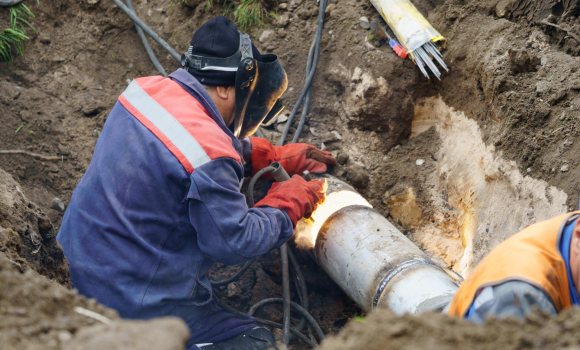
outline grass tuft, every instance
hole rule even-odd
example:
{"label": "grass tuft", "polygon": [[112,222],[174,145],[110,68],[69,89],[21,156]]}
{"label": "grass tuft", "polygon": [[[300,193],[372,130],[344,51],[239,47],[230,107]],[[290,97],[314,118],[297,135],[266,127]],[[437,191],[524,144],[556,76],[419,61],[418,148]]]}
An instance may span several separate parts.
{"label": "grass tuft", "polygon": [[16,51],[17,54],[24,55],[24,40],[30,39],[26,34],[26,28],[28,27],[36,33],[36,29],[30,24],[29,19],[30,17],[34,17],[34,15],[24,3],[19,4],[9,8],[10,16],[10,21],[11,27],[3,30],[0,34],[0,61],[12,62],[14,56],[13,52]]}
{"label": "grass tuft", "polygon": [[234,12],[234,16],[240,27],[244,31],[245,31],[255,25],[262,26],[263,22],[262,22],[264,14],[266,12],[260,0],[242,0],[241,4],[238,6]]}

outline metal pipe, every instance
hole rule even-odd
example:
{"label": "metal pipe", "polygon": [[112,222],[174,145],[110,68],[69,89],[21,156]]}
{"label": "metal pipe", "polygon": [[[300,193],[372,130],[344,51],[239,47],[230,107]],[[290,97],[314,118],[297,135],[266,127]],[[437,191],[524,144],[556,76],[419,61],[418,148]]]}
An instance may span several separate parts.
{"label": "metal pipe", "polygon": [[338,179],[324,174],[328,183],[327,200],[312,215],[309,221],[301,220],[297,226],[295,232],[298,246],[310,245],[312,255],[325,272],[366,312],[370,312],[381,306],[387,306],[397,314],[414,313],[430,310],[441,310],[450,302],[458,287],[442,268],[434,263],[414,244],[384,217],[372,208],[370,204],[350,186]]}

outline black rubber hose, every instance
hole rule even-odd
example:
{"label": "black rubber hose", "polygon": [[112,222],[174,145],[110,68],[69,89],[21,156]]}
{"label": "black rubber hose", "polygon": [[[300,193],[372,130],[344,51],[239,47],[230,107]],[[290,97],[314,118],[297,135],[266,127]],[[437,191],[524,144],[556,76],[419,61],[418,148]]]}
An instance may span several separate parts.
{"label": "black rubber hose", "polygon": [[320,0],[320,5],[318,22],[318,26],[315,35],[315,39],[316,43],[314,53],[314,57],[312,63],[312,68],[310,72],[307,76],[304,87],[296,103],[292,112],[289,117],[285,128],[279,141],[279,145],[283,145],[287,136],[290,127],[292,123],[293,119],[297,112],[305,97],[308,92],[313,81],[314,76],[316,71],[319,55],[321,40],[322,32],[324,21],[327,0]]}
{"label": "black rubber hose", "polygon": [[[226,311],[239,316],[243,318],[245,314],[226,304],[222,302],[214,295],[214,299],[219,306]],[[311,341],[304,335],[291,327],[290,332],[299,338],[307,344],[313,348],[316,348],[317,346],[316,342]],[[254,319],[257,323],[275,328],[282,329],[283,325],[279,323],[259,318],[254,317]]]}
{"label": "black rubber hose", "polygon": [[225,280],[220,281],[216,281],[210,280],[211,286],[214,287],[218,287],[227,285],[238,280],[240,276],[248,270],[251,265],[257,258],[251,260],[246,262],[238,272],[231,277]]}
{"label": "black rubber hose", "polygon": [[5,7],[9,7],[14,6],[18,4],[24,0],[0,0],[0,6]]}
{"label": "black rubber hose", "polygon": [[[308,112],[310,100],[310,88],[309,88],[304,100],[301,117],[300,118],[299,124],[295,133],[292,143],[296,143],[301,134],[306,120],[306,116]],[[318,36],[316,34],[311,46],[307,63],[306,76],[310,74],[314,57],[314,53],[316,45],[316,41]]]}
{"label": "black rubber hose", "polygon": [[254,201],[253,190],[256,182],[264,173],[269,172],[276,170],[277,169],[271,166],[269,166],[262,169],[255,174],[252,178],[249,184],[248,191],[248,193],[250,208],[253,208],[255,204]]}
{"label": "black rubber hose", "polygon": [[283,342],[287,348],[289,344],[289,339],[290,319],[291,315],[290,304],[289,275],[288,254],[288,248],[286,242],[280,247],[281,265],[282,273],[283,303],[283,311],[284,309],[283,318]]}
{"label": "black rubber hose", "polygon": [[[291,307],[300,313],[304,316],[313,328],[318,336],[320,341],[324,340],[324,334],[314,318],[306,311],[303,307],[296,303],[291,301],[290,303]],[[271,303],[282,303],[284,302],[282,298],[269,298],[261,301],[252,306],[250,310],[247,314],[251,316],[259,309],[264,306]]]}
{"label": "black rubber hose", "polygon": [[160,37],[151,29],[132,11],[120,0],[112,0],[116,5],[132,19],[134,23],[140,26],[147,35],[148,35],[156,42],[165,50],[176,60],[181,63],[181,56],[166,42]]}
{"label": "black rubber hose", "polygon": [[[158,60],[155,54],[151,48],[142,28],[135,23],[135,28],[140,38],[151,61],[157,70],[165,77],[168,77],[166,72]],[[135,12],[132,4],[131,0],[125,0],[127,7],[133,12]]]}
{"label": "black rubber hose", "polygon": [[[309,307],[308,294],[305,280],[293,251],[289,246],[288,248],[288,255],[290,262],[292,268],[294,272],[296,286],[302,306],[306,311],[309,311]],[[300,324],[295,328],[300,331],[301,331],[306,320],[302,317]],[[312,327],[308,326],[308,331],[309,335],[313,340],[312,333],[311,328]]]}

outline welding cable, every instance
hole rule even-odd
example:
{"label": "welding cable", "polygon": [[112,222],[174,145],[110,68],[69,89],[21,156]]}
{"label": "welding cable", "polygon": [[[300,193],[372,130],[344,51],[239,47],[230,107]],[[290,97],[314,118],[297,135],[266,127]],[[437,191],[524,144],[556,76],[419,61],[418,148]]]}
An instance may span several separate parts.
{"label": "welding cable", "polygon": [[0,6],[5,7],[10,7],[18,4],[24,0],[0,0]]}
{"label": "welding cable", "polygon": [[283,301],[283,341],[286,347],[288,347],[290,341],[289,336],[290,323],[291,313],[290,307],[291,303],[290,299],[289,278],[288,253],[288,248],[285,242],[280,248],[281,267],[282,273]]}
{"label": "welding cable", "polygon": [[249,261],[245,262],[241,269],[235,274],[231,277],[221,281],[217,281],[211,280],[210,281],[212,287],[218,287],[227,285],[238,280],[240,276],[246,272],[249,268],[251,265],[257,258],[256,258]]}
{"label": "welding cable", "polygon": [[[327,2],[327,0],[320,0],[320,4],[318,21],[318,25],[313,42],[315,42],[315,48],[313,52],[311,71],[306,73],[307,76],[304,87],[289,117],[279,142],[279,145],[283,145],[287,136],[289,129],[296,114],[306,95],[309,91],[315,74],[319,57],[321,40]],[[307,114],[303,112],[303,117]]]}
{"label": "welding cable", "polygon": [[[155,54],[151,48],[147,39],[141,27],[134,23],[137,32],[140,38],[151,61],[157,70],[165,77],[168,77],[166,72],[158,60]],[[133,6],[131,0],[125,0],[127,7],[133,12],[135,12]]]}
{"label": "welding cable", "polygon": [[132,11],[120,0],[112,0],[122,11],[130,17],[133,22],[142,28],[144,32],[152,38],[156,42],[165,50],[176,60],[181,63],[181,57],[173,48],[151,29]]}
{"label": "welding cable", "polygon": [[[295,279],[294,282],[303,308],[308,312],[309,308],[308,294],[305,280],[292,249],[288,246],[288,256],[290,260],[291,266],[293,270]],[[303,316],[300,323],[297,327],[296,327],[298,331],[301,331],[306,320]],[[311,327],[309,325],[307,329],[311,339],[314,340],[312,333]]]}
{"label": "welding cable", "polygon": [[271,172],[277,169],[271,166],[269,166],[264,168],[259,171],[253,176],[251,180],[248,188],[249,206],[251,208],[253,208],[255,204],[254,201],[254,196],[253,192],[254,186],[257,180],[264,174],[268,172]]}
{"label": "welding cable", "polygon": [[[316,321],[303,307],[296,303],[291,301],[290,303],[291,307],[303,315],[311,325],[316,333],[320,341],[324,340],[324,334],[322,330]],[[257,303],[253,306],[251,308],[247,314],[251,316],[259,309],[269,304],[274,303],[283,303],[283,298],[269,298],[261,301]]]}
{"label": "welding cable", "polygon": [[[228,305],[224,303],[214,294],[214,299],[219,306],[226,311],[241,317],[245,317],[245,314]],[[316,348],[317,346],[316,342],[309,340],[306,336],[292,328],[291,327],[290,332],[302,340],[307,344],[313,348]],[[257,323],[260,324],[280,329],[282,329],[283,325],[279,323],[259,318],[252,316]]]}

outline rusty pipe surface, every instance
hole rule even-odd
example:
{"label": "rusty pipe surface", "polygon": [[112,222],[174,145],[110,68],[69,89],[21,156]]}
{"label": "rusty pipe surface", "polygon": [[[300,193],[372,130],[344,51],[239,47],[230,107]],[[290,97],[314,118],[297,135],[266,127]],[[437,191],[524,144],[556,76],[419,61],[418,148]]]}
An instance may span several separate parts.
{"label": "rusty pipe surface", "polygon": [[430,310],[441,310],[450,302],[458,286],[443,269],[433,262],[414,244],[383,216],[372,208],[370,204],[350,186],[338,179],[324,174],[328,183],[327,200],[312,216],[311,221],[301,220],[296,229],[297,241],[306,237],[312,240],[311,252],[317,262],[328,275],[366,312],[370,312],[378,307],[387,306],[397,314],[414,313]]}

